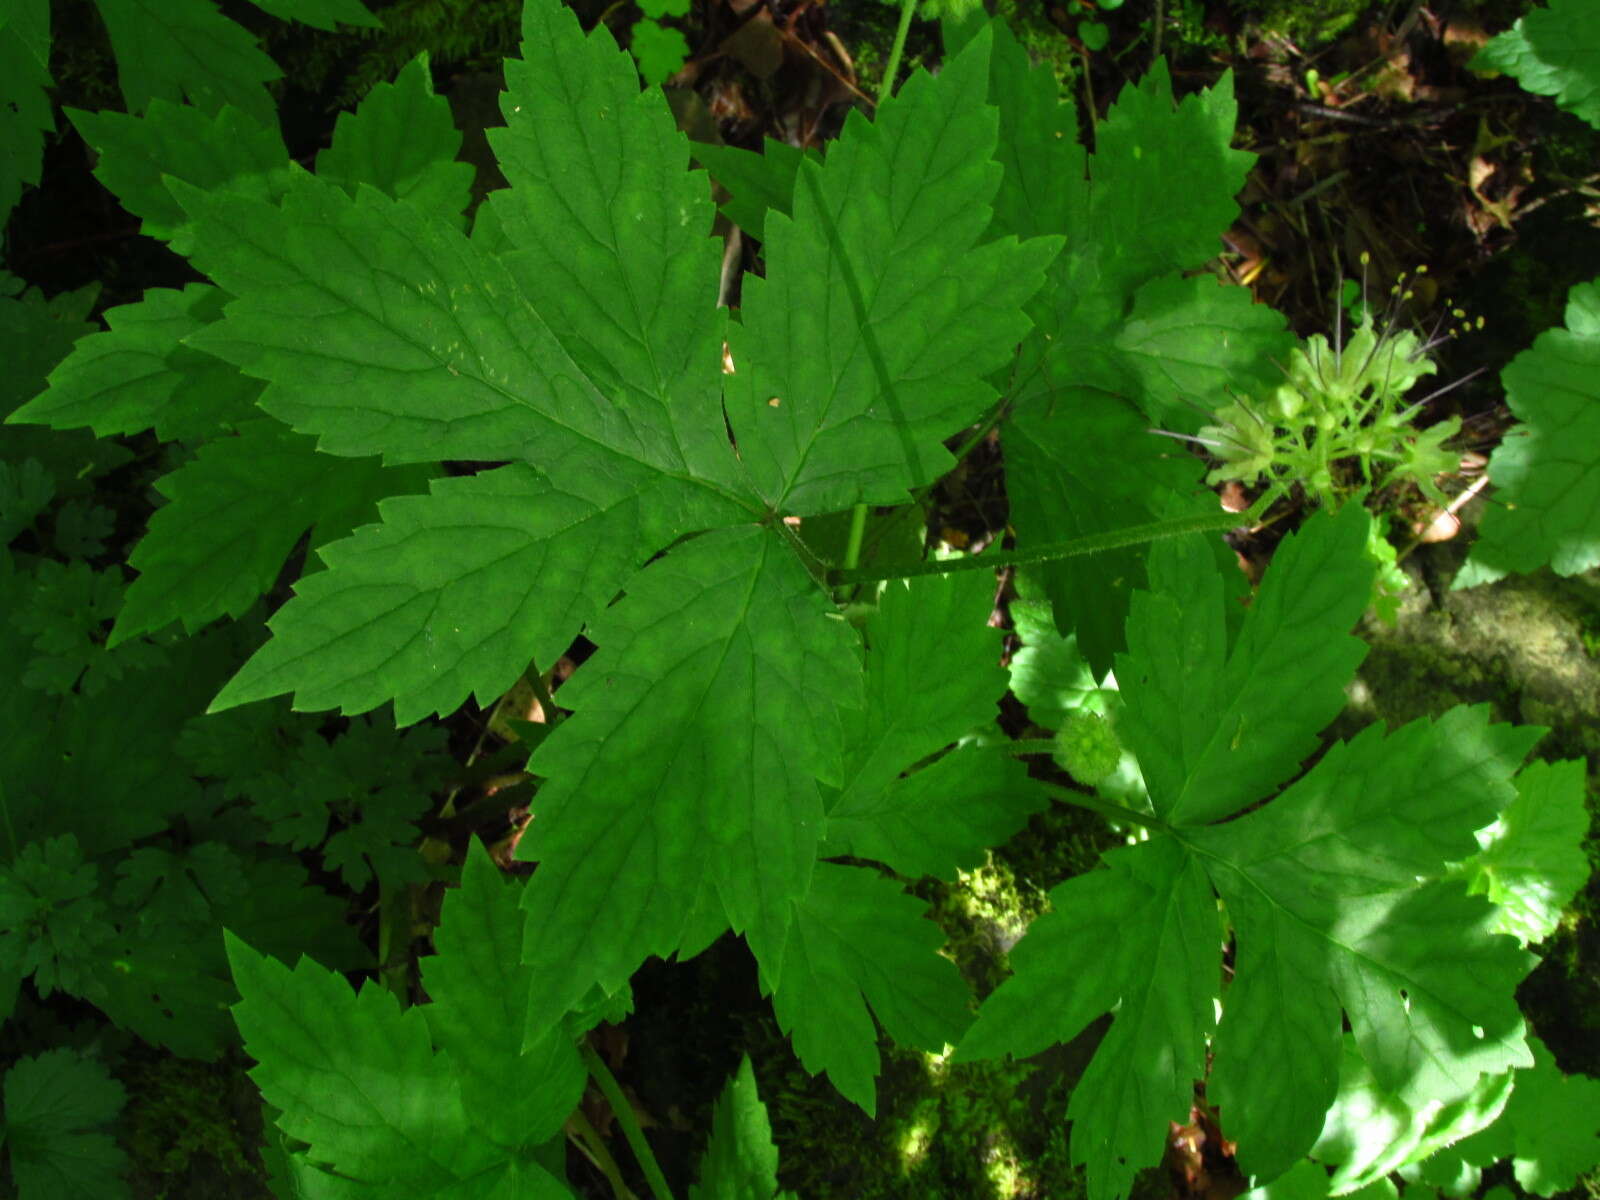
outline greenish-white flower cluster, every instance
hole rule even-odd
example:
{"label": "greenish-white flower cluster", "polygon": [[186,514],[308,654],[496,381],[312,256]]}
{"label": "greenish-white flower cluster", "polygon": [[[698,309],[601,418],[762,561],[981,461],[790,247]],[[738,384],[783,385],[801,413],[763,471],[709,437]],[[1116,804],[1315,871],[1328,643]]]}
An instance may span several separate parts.
{"label": "greenish-white flower cluster", "polygon": [[1457,468],[1458,456],[1443,447],[1459,430],[1459,418],[1450,418],[1421,431],[1410,424],[1422,405],[1404,401],[1416,381],[1438,370],[1418,337],[1409,331],[1379,333],[1370,317],[1357,328],[1342,349],[1335,349],[1323,335],[1314,335],[1292,354],[1283,382],[1264,398],[1241,397],[1216,411],[1216,419],[1199,433],[1222,463],[1207,476],[1213,484],[1235,479],[1249,487],[1264,482],[1272,502],[1299,483],[1312,501],[1332,509],[1351,496],[1410,479],[1434,504],[1447,504],[1434,479]]}

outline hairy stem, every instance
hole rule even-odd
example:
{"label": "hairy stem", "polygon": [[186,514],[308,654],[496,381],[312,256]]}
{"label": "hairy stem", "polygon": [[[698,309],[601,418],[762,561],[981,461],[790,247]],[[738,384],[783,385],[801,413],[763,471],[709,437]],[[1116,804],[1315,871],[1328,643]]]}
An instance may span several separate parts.
{"label": "hairy stem", "polygon": [[1253,507],[1249,512],[1188,517],[1150,523],[1026,549],[1000,550],[965,558],[906,564],[884,569],[872,568],[855,570],[837,569],[829,572],[829,581],[833,586],[925,575],[940,575],[969,570],[988,570],[1002,566],[1031,564],[1102,552],[1172,537],[1217,531],[1253,524],[1259,515]]}

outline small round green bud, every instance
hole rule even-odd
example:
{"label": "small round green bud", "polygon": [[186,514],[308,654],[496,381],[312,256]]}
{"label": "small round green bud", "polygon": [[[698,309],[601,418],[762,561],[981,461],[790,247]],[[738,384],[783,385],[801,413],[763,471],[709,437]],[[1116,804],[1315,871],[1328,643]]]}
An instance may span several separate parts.
{"label": "small round green bud", "polygon": [[1115,773],[1120,763],[1121,745],[1109,723],[1098,714],[1078,708],[1068,713],[1062,726],[1055,736],[1054,760],[1079,782],[1090,787],[1097,786]]}

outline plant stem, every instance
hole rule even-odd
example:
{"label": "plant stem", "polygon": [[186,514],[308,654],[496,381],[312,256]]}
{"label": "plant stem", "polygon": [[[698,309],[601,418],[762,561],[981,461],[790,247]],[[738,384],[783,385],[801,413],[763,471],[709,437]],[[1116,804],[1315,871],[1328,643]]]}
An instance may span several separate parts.
{"label": "plant stem", "polygon": [[1058,799],[1066,803],[1089,810],[1113,820],[1134,824],[1155,833],[1171,833],[1171,828],[1167,823],[1152,815],[1139,813],[1116,803],[1102,799],[1098,795],[1080,792],[1053,784],[1046,784],[1047,789]]}
{"label": "plant stem", "polygon": [[636,1196],[626,1185],[618,1166],[602,1140],[579,1108],[568,1117],[568,1136],[605,1177],[612,1189],[615,1200],[636,1200]]}
{"label": "plant stem", "polygon": [[968,570],[986,570],[1009,565],[1024,565],[1107,551],[1177,536],[1223,530],[1253,524],[1259,515],[1253,508],[1245,513],[1224,513],[1159,521],[1023,550],[1001,550],[961,559],[905,564],[883,569],[840,569],[829,572],[829,580],[834,586],[926,575],[942,575]]}
{"label": "plant stem", "polygon": [[903,0],[900,18],[878,93],[877,101],[880,105],[892,95],[895,80],[917,0]]}
{"label": "plant stem", "polygon": [[588,1072],[600,1088],[628,1142],[656,1200],[673,1200],[672,1193],[634,1115],[633,1110],[614,1077],[594,1049],[584,1040],[578,1044]]}
{"label": "plant stem", "polygon": [[859,565],[861,552],[868,511],[868,506],[864,503],[858,503],[852,507],[851,521],[844,558],[843,567],[847,570],[855,570]]}

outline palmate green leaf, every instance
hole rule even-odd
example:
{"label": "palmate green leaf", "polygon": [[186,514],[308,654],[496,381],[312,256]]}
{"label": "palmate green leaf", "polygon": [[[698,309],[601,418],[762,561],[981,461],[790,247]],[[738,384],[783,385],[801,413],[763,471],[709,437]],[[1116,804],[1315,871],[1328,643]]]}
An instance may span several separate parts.
{"label": "palmate green leaf", "polygon": [[276,124],[274,103],[263,85],[282,74],[243,26],[219,14],[212,0],[95,0],[116,56],[120,86],[130,112],[142,111],[156,98],[179,104],[184,98],[208,112],[215,112],[229,103],[268,128]]}
{"label": "palmate green leaf", "polygon": [[904,894],[896,883],[868,869],[817,863],[808,894],[797,906],[779,984],[772,994],[774,1013],[808,1071],[827,1074],[840,1092],[871,1115],[875,1114],[875,1078],[880,1067],[873,1014],[896,1042],[938,1053],[959,1039],[969,1022],[967,988],[953,962],[938,955],[945,934],[924,916],[925,903]]}
{"label": "palmate green leaf", "polygon": [[400,1010],[396,997],[370,982],[357,995],[340,977],[303,958],[292,971],[227,934],[227,954],[242,998],[233,1011],[248,1053],[258,1061],[250,1073],[267,1101],[282,1111],[277,1125],[289,1136],[310,1145],[293,1163],[303,1195],[326,1197],[410,1196],[454,1200],[484,1197],[566,1197],[566,1189],[546,1172],[486,1138],[464,1107],[460,1079],[449,1055],[433,1053],[423,1009]]}
{"label": "palmate green leaf", "polygon": [[[1216,996],[1223,1002],[1206,1098],[1219,1107],[1244,1169],[1264,1181],[1287,1169],[1316,1139],[1337,1084],[1341,1011],[1348,1015],[1362,1060],[1383,1089],[1419,1099],[1460,1097],[1489,1076],[1529,1062],[1513,992],[1532,960],[1508,937],[1493,934],[1494,907],[1444,876],[1513,796],[1511,777],[1542,731],[1490,725],[1485,710],[1459,709],[1384,736],[1377,727],[1330,749],[1310,771],[1263,807],[1233,816],[1271,793],[1307,755],[1307,734],[1339,710],[1341,689],[1360,654],[1348,636],[1369,587],[1365,513],[1350,505],[1337,517],[1318,515],[1280,548],[1229,654],[1219,578],[1209,549],[1164,542],[1151,553],[1151,592],[1137,594],[1117,675],[1127,704],[1121,728],[1141,758],[1153,805],[1173,830],[1106,856],[1110,871],[1076,877],[1051,894],[1054,910],[1012,952],[1016,973],[985,1005],[959,1056],[1030,1053],[1073,1036],[1098,1014],[1118,1004],[1112,1027],[1074,1093],[1072,1154],[1088,1167],[1092,1197],[1124,1196],[1134,1170],[1157,1161],[1167,1120],[1183,1121],[1207,1063],[1203,1042]],[[1218,972],[1223,946],[1212,892],[1219,894],[1237,946],[1233,979],[1224,990]],[[1138,947],[1097,966],[1118,942]]]}
{"label": "palmate green leaf", "polygon": [[129,588],[108,644],[113,646],[136,634],[156,631],[179,619],[190,633],[221,616],[239,616],[270,588],[301,535],[310,529],[312,547],[321,546],[371,515],[377,499],[426,486],[427,471],[417,468],[383,468],[375,459],[339,460],[316,454],[310,440],[272,421],[258,419],[240,424],[239,436],[214,440],[201,448],[196,458],[163,478],[157,486],[170,502],[158,511],[128,562],[141,573]]}
{"label": "palmate green leaf", "polygon": [[42,1200],[65,1196],[92,1196],[120,1200],[131,1194],[122,1176],[128,1158],[107,1129],[124,1107],[125,1091],[99,1060],[64,1047],[17,1060],[6,1073],[3,1086],[4,1110],[0,1130],[10,1162],[10,1171],[18,1200]]}
{"label": "palmate green leaf", "polygon": [[1600,128],[1600,17],[1586,0],[1553,0],[1545,7],[1532,7],[1506,32],[1491,40],[1469,64],[1476,70],[1503,70],[1515,76],[1523,88],[1536,94],[1554,96],[1560,106]]}
{"label": "palmate green leaf", "polygon": [[[1471,834],[1511,800],[1510,777],[1541,731],[1489,725],[1486,711],[1462,708],[1432,723],[1418,721],[1384,738],[1376,727],[1329,751],[1315,768],[1264,809],[1194,834],[1237,932],[1239,953],[1234,986],[1226,993],[1210,1096],[1237,1116],[1229,1125],[1247,1164],[1264,1178],[1288,1167],[1315,1134],[1337,1078],[1339,1007],[1349,1015],[1357,1046],[1380,1087],[1414,1100],[1451,1099],[1470,1093],[1478,1077],[1528,1063],[1513,991],[1533,961],[1510,938],[1493,934],[1493,907],[1440,878],[1445,864],[1475,844]],[[1290,980],[1301,1004],[1284,1005]]]}
{"label": "palmate green leaf", "polygon": [[768,529],[746,526],[699,536],[639,573],[622,601],[599,617],[590,635],[601,649],[563,689],[561,697],[577,711],[535,750],[528,769],[547,780],[538,795],[538,819],[519,845],[519,855],[541,862],[527,890],[528,934],[522,955],[536,973],[526,1031],[535,1038],[593,984],[614,992],[646,956],[675,951],[703,878],[714,889],[734,929],[747,935],[769,987],[780,977],[791,907],[805,897],[823,828],[821,784],[839,785],[842,768],[842,717],[862,704],[858,642],[785,543]]}
{"label": "palmate green leaf", "polygon": [[1007,678],[999,663],[1001,633],[986,626],[994,589],[993,580],[977,572],[889,582],[867,627],[866,710],[848,728],[844,787],[829,805],[827,853],[875,859],[906,876],[933,875],[953,879],[957,870],[980,861],[986,847],[1002,842],[1048,801],[1044,791],[1029,783],[1025,766],[1013,758],[982,749],[957,750],[901,779],[901,773],[979,727],[993,724]]}
{"label": "palmate green leaf", "polygon": [[355,112],[339,115],[331,145],[317,156],[316,168],[318,177],[340,183],[353,195],[360,184],[366,183],[397,199],[409,200],[428,211],[459,218],[463,227],[473,178],[472,164],[455,161],[461,147],[461,133],[455,128],[448,101],[433,93],[426,52],[405,66],[393,83],[380,82],[365,96]]}
{"label": "palmate green leaf", "polygon": [[[600,648],[560,695],[575,712],[537,750],[529,767],[544,780],[524,852],[541,864],[525,894],[529,1046],[593,989],[615,994],[645,956],[698,947],[727,924],[748,936],[770,990],[782,981],[785,950],[825,835],[824,791],[845,785],[842,714],[861,705],[860,645],[770,507],[834,507],[858,496],[901,496],[949,461],[941,444],[980,412],[1026,323],[1018,310],[1057,242],[976,244],[988,225],[994,117],[981,103],[986,41],[912,87],[803,178],[808,192],[786,233],[768,227],[769,299],[747,303],[733,377],[724,379],[708,180],[682,170],[688,151],[658,96],[639,96],[634,71],[603,30],[585,39],[560,5],[534,0],[524,17],[526,66],[508,68],[507,129],[496,138],[511,187],[491,201],[486,236],[466,238],[445,218],[367,187],[354,192],[291,167],[279,187],[206,190],[170,176],[195,263],[232,297],[222,320],[187,335],[187,343],[268,382],[258,405],[332,454],[401,464],[456,460],[510,464],[380,505],[381,522],[332,547],[273,622],[274,637],[216,699],[216,708],[294,690],[297,705],[361,711],[392,697],[401,722],[498,694],[530,660],[551,659],[581,627]],[[833,324],[788,329],[778,304],[825,302]],[[774,410],[759,380],[786,379],[778,441],[760,427]]]}
{"label": "palmate green leaf", "polygon": [[[1201,464],[1175,442],[1148,432],[1152,422],[1173,432],[1193,432],[1198,423],[1189,406],[1214,404],[1243,379],[1271,379],[1271,355],[1285,356],[1291,342],[1279,316],[1251,303],[1248,292],[1178,275],[1216,254],[1218,237],[1238,212],[1234,199],[1253,156],[1229,149],[1235,114],[1231,78],[1174,106],[1164,63],[1122,94],[1095,134],[1096,153],[1088,156],[1075,140],[1077,120],[1047,68],[1031,66],[1026,53],[1004,29],[997,29],[988,94],[1001,109],[1003,182],[995,203],[994,232],[1026,236],[1065,233],[1068,247],[1050,266],[1048,285],[1026,309],[1035,327],[1022,346],[1012,386],[1013,413],[1002,429],[1013,523],[1021,546],[1058,541],[1197,510],[1212,498],[1199,490]],[[1040,568],[1062,632],[1073,632],[1097,676],[1104,676],[1121,644],[1128,599],[1144,580],[1143,551],[1134,549],[1054,562]],[[1184,204],[1171,203],[1174,175],[1181,176]],[[1114,474],[1097,468],[1108,460],[1120,465]]]}
{"label": "palmate green leaf", "polygon": [[823,166],[802,162],[796,182],[793,217],[771,211],[765,220],[767,278],[745,280],[741,323],[728,331],[735,371],[727,391],[728,414],[744,462],[764,498],[776,510],[806,514],[829,512],[859,501],[902,502],[908,489],[934,480],[953,462],[940,441],[974,419],[998,393],[984,380],[1008,362],[1027,327],[1017,309],[1038,287],[1061,242],[1051,237],[1020,243],[1008,237],[982,244],[1000,174],[990,157],[996,144],[996,115],[985,105],[990,37],[982,34],[944,67],[938,80],[916,75],[870,125],[854,113]]}
{"label": "palmate green leaf", "polygon": [[1600,442],[1600,390],[1594,381],[1600,364],[1600,281],[1577,284],[1569,294],[1564,328],[1545,331],[1501,372],[1510,409],[1519,420],[1490,456],[1489,473],[1498,501],[1486,510],[1468,562],[1453,586],[1462,587],[1500,577],[1508,571],[1529,572],[1547,564],[1560,575],[1575,575],[1600,564],[1600,467],[1586,450]]}

